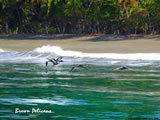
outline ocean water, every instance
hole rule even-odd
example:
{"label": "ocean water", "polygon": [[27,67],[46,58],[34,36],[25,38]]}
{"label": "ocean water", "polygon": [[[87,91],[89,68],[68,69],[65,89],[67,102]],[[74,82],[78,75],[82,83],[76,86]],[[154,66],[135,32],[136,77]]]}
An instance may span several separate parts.
{"label": "ocean water", "polygon": [[[85,53],[73,51],[66,51],[57,46],[43,46],[39,48],[36,48],[32,51],[21,52],[0,50],[0,120],[142,120],[146,119],[149,120],[160,119],[160,54],[156,53],[142,53],[128,54],[106,53],[101,54],[95,53]],[[63,56],[64,62],[54,66],[50,63],[46,68],[45,61],[49,58],[56,58],[59,56]],[[71,72],[71,67],[77,64],[84,64],[89,69],[78,68]],[[125,66],[129,68],[128,70],[114,71],[111,69],[122,66]],[[39,110],[40,111],[31,113],[33,109]],[[47,110],[51,112],[46,113],[43,111]],[[30,112],[20,112],[25,110]]]}

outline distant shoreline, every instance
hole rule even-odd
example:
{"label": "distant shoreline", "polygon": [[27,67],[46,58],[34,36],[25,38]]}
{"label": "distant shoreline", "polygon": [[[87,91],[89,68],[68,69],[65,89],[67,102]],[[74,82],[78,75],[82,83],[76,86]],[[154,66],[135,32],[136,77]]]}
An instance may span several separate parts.
{"label": "distant shoreline", "polygon": [[18,51],[31,51],[35,49],[36,48],[41,47],[45,45],[55,46],[59,46],[63,48],[61,49],[67,50],[80,51],[88,53],[160,53],[160,35],[142,35],[144,34],[136,35],[118,35],[98,34],[91,35],[81,34],[61,34],[47,35],[25,34],[22,34],[18,35],[0,35],[0,49]]}

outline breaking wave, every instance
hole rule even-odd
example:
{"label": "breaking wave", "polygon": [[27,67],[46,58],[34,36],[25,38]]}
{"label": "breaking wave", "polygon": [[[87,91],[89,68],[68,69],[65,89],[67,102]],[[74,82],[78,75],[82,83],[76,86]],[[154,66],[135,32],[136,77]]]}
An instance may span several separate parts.
{"label": "breaking wave", "polygon": [[0,52],[4,52],[4,50],[2,49],[0,49]]}
{"label": "breaking wave", "polygon": [[39,48],[34,49],[34,52],[41,53],[41,54],[48,53],[60,56],[75,57],[80,57],[97,58],[102,58],[113,59],[117,59],[134,60],[160,60],[160,53],[126,53],[128,54],[120,53],[85,53],[77,51],[65,50],[64,51],[61,47],[57,46],[53,46],[47,45],[48,46],[43,46]]}

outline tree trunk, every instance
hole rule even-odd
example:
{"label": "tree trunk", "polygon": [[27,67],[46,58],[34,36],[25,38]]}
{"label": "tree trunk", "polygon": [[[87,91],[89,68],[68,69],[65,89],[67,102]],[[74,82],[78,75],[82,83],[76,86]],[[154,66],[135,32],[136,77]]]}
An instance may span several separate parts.
{"label": "tree trunk", "polygon": [[79,33],[82,34],[83,33],[82,24],[84,23],[79,23]]}
{"label": "tree trunk", "polygon": [[100,33],[100,26],[99,21],[97,27],[98,27],[97,30],[98,33]]}
{"label": "tree trunk", "polygon": [[66,32],[66,28],[67,24],[66,23],[63,27],[62,33],[64,34]]}
{"label": "tree trunk", "polygon": [[151,32],[152,28],[150,17],[149,13],[148,13],[149,25],[148,29],[149,27],[149,33],[153,32],[152,31]]}
{"label": "tree trunk", "polygon": [[48,23],[46,19],[45,21],[45,31],[47,35],[48,33]]}
{"label": "tree trunk", "polygon": [[92,29],[92,34],[95,34],[95,22],[92,22],[92,27],[91,25]]}
{"label": "tree trunk", "polygon": [[60,27],[59,26],[55,17],[54,17],[57,28],[58,32],[61,33]]}
{"label": "tree trunk", "polygon": [[9,32],[9,27],[8,22],[5,22],[5,33],[8,34]]}
{"label": "tree trunk", "polygon": [[120,35],[120,32],[118,28],[117,30],[117,34]]}
{"label": "tree trunk", "polygon": [[20,15],[19,11],[19,7],[16,7],[16,9],[18,16],[18,26],[16,28],[16,34],[20,34],[21,32],[21,30],[22,18]]}
{"label": "tree trunk", "polygon": [[82,34],[81,23],[78,24],[79,28],[79,32],[81,35],[81,32]]}
{"label": "tree trunk", "polygon": [[21,25],[22,27],[21,23],[18,23],[17,27],[16,25],[16,34],[20,34],[21,32]]}
{"label": "tree trunk", "polygon": [[135,26],[135,32],[133,33],[137,34],[137,28]]}
{"label": "tree trunk", "polygon": [[84,28],[82,28],[83,30],[82,34],[83,33],[84,35],[85,31],[85,25],[84,22],[82,27]]}
{"label": "tree trunk", "polygon": [[123,5],[123,7],[127,15],[127,18],[129,18],[128,8],[126,2],[124,2]]}
{"label": "tree trunk", "polygon": [[106,24],[104,24],[103,28],[103,32],[105,35],[106,31]]}
{"label": "tree trunk", "polygon": [[16,34],[18,34],[19,28],[20,27],[16,26]]}

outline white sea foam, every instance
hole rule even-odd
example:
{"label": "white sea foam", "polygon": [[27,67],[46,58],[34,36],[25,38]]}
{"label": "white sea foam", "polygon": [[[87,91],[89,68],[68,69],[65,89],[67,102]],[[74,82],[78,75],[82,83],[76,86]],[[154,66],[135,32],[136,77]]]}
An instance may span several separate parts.
{"label": "white sea foam", "polygon": [[4,52],[4,50],[2,49],[0,49],[0,52]]}
{"label": "white sea foam", "polygon": [[84,57],[95,58],[99,58],[116,59],[133,60],[160,60],[160,53],[126,53],[128,54],[124,53],[123,54],[121,53],[85,53],[77,51],[65,50],[64,51],[61,47],[57,46],[53,46],[47,45],[48,46],[43,46],[39,48],[34,49],[34,52],[43,53],[48,53],[57,55],[61,56],[76,57]]}

